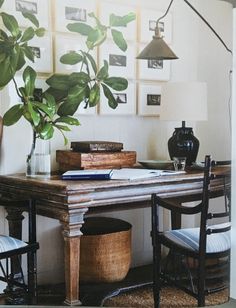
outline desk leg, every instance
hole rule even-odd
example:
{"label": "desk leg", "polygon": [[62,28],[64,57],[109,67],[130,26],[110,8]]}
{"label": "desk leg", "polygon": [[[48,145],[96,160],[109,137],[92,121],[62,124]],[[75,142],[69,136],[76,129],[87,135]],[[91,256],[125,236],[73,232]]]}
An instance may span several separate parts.
{"label": "desk leg", "polygon": [[81,305],[81,302],[79,300],[79,272],[80,250],[80,239],[81,233],[80,229],[82,224],[71,225],[68,223],[62,222],[63,229],[64,245],[65,272],[66,296],[65,303],[66,305],[75,306]]}

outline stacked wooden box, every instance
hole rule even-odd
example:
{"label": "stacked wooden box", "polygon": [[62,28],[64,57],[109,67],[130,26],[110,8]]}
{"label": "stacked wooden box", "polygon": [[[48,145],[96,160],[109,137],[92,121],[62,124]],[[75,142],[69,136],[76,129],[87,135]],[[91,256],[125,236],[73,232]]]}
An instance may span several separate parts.
{"label": "stacked wooden box", "polygon": [[136,162],[136,151],[123,151],[123,144],[114,142],[106,142],[94,141],[92,142],[88,141],[83,142],[71,142],[71,150],[56,150],[56,161],[58,162],[60,171],[63,172],[70,170],[87,169],[117,169],[127,167],[132,167]]}

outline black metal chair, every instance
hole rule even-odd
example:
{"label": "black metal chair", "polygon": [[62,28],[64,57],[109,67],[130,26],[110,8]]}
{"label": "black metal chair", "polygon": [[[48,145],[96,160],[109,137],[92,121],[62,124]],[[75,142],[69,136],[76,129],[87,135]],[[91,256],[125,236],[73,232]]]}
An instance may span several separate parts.
{"label": "black metal chair", "polygon": [[[28,243],[10,236],[0,235],[0,280],[8,284],[4,290],[6,297],[6,303],[15,305],[26,304],[36,304],[37,300],[37,279],[36,256],[36,252],[40,245],[35,241],[35,235],[30,222],[32,222],[32,215],[35,220],[35,207],[30,204],[30,202],[28,203],[29,221],[29,241]],[[21,265],[23,260],[23,255],[26,255],[27,261],[27,279],[26,279]],[[9,206],[9,201],[3,202],[2,200],[1,205]]]}
{"label": "black metal chair", "polygon": [[[152,195],[152,229],[151,233],[153,248],[154,277],[153,292],[155,308],[160,307],[160,291],[162,286],[166,284],[172,284],[183,290],[196,298],[198,302],[198,307],[205,307],[205,295],[217,291],[224,289],[228,286],[228,282],[225,278],[229,279],[230,247],[230,209],[230,176],[217,176],[211,173],[211,168],[212,162],[210,156],[206,156],[204,166],[203,188],[202,199],[200,203],[193,207],[183,206],[170,202],[159,197],[155,194]],[[160,207],[168,209],[174,213],[181,214],[194,215],[200,212],[200,227],[164,231],[160,231],[159,224],[159,211]],[[224,189],[222,193],[225,197],[225,206],[223,212],[213,213],[209,213],[209,200],[211,192],[211,180],[217,180],[218,177],[223,177],[218,181],[222,181]],[[208,219],[223,218],[228,221],[215,225],[208,225]],[[162,251],[162,246],[169,248],[169,252],[166,258],[161,259]],[[214,272],[216,267],[218,271],[218,275],[211,277],[211,273]],[[209,259],[214,260],[213,264],[209,264]],[[219,275],[219,264],[223,265],[221,266]],[[212,164],[217,166],[217,161]],[[212,285],[208,285],[210,281]]]}

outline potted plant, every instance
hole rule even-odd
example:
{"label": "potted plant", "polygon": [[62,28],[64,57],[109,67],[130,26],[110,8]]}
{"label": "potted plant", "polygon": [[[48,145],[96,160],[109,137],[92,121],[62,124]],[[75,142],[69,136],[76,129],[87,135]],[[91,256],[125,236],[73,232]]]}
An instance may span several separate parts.
{"label": "potted plant", "polygon": [[[34,62],[34,54],[29,45],[30,40],[36,35],[39,36],[44,36],[45,29],[39,27],[39,23],[37,19],[34,15],[27,12],[22,12],[23,16],[31,21],[33,26],[22,31],[19,26],[17,21],[14,16],[1,12],[0,15],[7,31],[0,30],[0,63],[4,73],[0,77],[0,90],[12,80],[21,102],[10,108],[3,116],[3,124],[7,126],[15,124],[19,119],[23,117],[30,123],[33,133],[33,140],[31,150],[27,158],[27,172],[30,176],[32,172],[32,167],[31,163],[35,150],[37,140],[47,140],[53,137],[56,128],[63,134],[65,145],[68,141],[64,133],[70,130],[70,125],[80,125],[78,119],[73,116],[81,103],[84,103],[84,108],[97,106],[100,99],[100,90],[102,89],[106,97],[111,108],[116,108],[118,103],[112,93],[111,89],[118,91],[124,90],[128,87],[128,82],[125,78],[109,76],[109,66],[106,60],[103,65],[99,70],[95,60],[89,52],[100,45],[106,40],[108,31],[111,31],[112,37],[116,45],[122,50],[126,50],[127,44],[121,32],[116,29],[118,27],[124,27],[135,18],[135,14],[131,13],[124,16],[117,16],[111,13],[109,25],[105,26],[99,20],[92,12],[88,15],[95,20],[95,26],[91,27],[85,23],[74,23],[68,24],[67,28],[72,32],[76,32],[86,37],[87,50],[73,51],[68,53],[61,57],[60,61],[65,64],[73,65],[81,62],[81,68],[79,72],[75,72],[69,75],[54,74],[46,81],[50,88],[42,94],[42,102],[34,95],[36,74],[32,67],[28,66],[23,70],[22,76],[24,83],[24,87],[18,87],[15,78],[15,74],[25,66],[26,58]],[[0,0],[0,9],[4,1]]]}

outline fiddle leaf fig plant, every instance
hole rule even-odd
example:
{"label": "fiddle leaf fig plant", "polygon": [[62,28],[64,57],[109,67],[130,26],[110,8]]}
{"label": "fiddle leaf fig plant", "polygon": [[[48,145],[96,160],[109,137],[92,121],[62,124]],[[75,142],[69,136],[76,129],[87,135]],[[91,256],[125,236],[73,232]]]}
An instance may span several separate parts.
{"label": "fiddle leaf fig plant", "polygon": [[[21,30],[15,17],[4,12],[0,12],[0,16],[6,31],[0,28],[0,64],[1,68],[0,81],[0,89],[3,89],[12,80],[17,94],[20,99],[20,102],[9,109],[3,116],[3,125],[8,126],[13,125],[23,117],[30,123],[33,131],[33,140],[31,152],[29,156],[30,158],[34,150],[37,138],[46,140],[52,138],[54,134],[54,130],[57,129],[61,132],[64,138],[65,145],[68,141],[63,132],[70,131],[69,125],[80,125],[78,119],[63,115],[62,117],[58,113],[58,105],[55,100],[54,96],[49,93],[43,93],[41,102],[34,95],[35,88],[35,83],[37,75],[33,68],[28,66],[23,70],[27,59],[33,62],[35,56],[33,50],[29,45],[31,40],[36,36],[40,37],[44,35],[45,29],[40,27],[37,19],[34,15],[27,12],[22,12],[22,15],[32,23],[32,25],[24,30]],[[24,84],[22,87],[18,87],[15,76],[15,74],[22,69],[23,71],[22,76]],[[0,0],[0,9],[3,4],[5,0]]]}
{"label": "fiddle leaf fig plant", "polygon": [[84,108],[96,106],[100,100],[101,90],[107,99],[109,106],[114,109],[117,107],[118,103],[113,94],[112,91],[122,91],[126,89],[128,85],[128,81],[124,77],[118,76],[109,76],[109,64],[105,59],[101,68],[97,68],[96,59],[91,55],[91,51],[105,42],[109,31],[114,42],[122,51],[127,51],[127,44],[123,36],[122,32],[117,29],[127,26],[129,22],[133,21],[135,18],[135,13],[130,13],[124,16],[118,16],[114,14],[111,14],[109,20],[109,25],[103,25],[100,20],[96,17],[94,13],[90,13],[87,15],[95,21],[95,26],[91,26],[85,23],[79,22],[70,23],[66,26],[69,31],[77,33],[85,37],[87,49],[85,50],[74,50],[67,53],[60,58],[61,63],[72,66],[80,63],[80,70],[69,75],[55,74],[48,79],[47,82],[50,87],[47,92],[53,95],[56,101],[59,105],[58,112],[59,116],[73,116],[81,103],[84,103]]}

